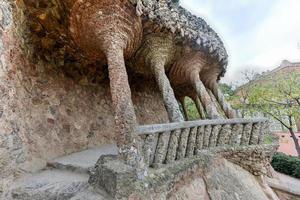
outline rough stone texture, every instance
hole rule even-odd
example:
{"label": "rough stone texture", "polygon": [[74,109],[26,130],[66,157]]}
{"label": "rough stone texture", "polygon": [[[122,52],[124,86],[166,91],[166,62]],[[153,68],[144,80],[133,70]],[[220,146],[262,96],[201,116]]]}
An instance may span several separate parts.
{"label": "rough stone texture", "polygon": [[247,146],[233,147],[225,148],[225,147],[214,150],[221,153],[220,154],[231,162],[236,164],[242,167],[246,170],[254,175],[258,176],[259,175],[270,175],[268,174],[268,170],[270,167],[270,163],[272,159],[272,157],[276,151],[278,147],[278,143],[276,143],[272,145],[263,145]]}
{"label": "rough stone texture", "polygon": [[[205,87],[205,84],[209,84],[211,82],[217,82],[217,76],[219,70],[217,66],[213,62],[209,60],[205,54],[199,51],[198,52],[190,51],[192,52],[187,51],[189,52],[183,53],[182,57],[176,60],[171,69],[169,75],[171,83],[175,91],[177,97],[190,96],[186,93],[194,94],[191,96],[198,95],[205,110],[209,118],[218,118],[219,114]],[[210,73],[216,71],[217,73]],[[187,89],[187,85],[189,88]]]}
{"label": "rough stone texture", "polygon": [[[135,144],[126,149],[136,155],[143,152],[148,157],[147,164],[156,159],[151,153],[157,144],[162,147],[159,163],[165,164],[162,168],[150,171],[149,175],[134,172],[136,169],[117,160],[110,160],[111,164],[105,166],[105,162],[100,161],[90,179],[90,183],[97,183],[113,194],[117,191],[121,191],[120,195],[128,196],[133,199],[139,199],[143,193],[151,199],[168,198],[184,185],[188,187],[195,177],[197,182],[205,181],[209,196],[219,197],[221,190],[214,183],[218,182],[218,174],[231,175],[239,197],[246,200],[255,197],[254,191],[246,189],[247,184],[256,188],[256,184],[245,175],[247,181],[237,178],[239,173],[245,173],[237,167],[232,168],[224,159],[214,155],[204,155],[198,150],[199,157],[194,156],[187,158],[187,145],[191,147],[188,154],[193,153],[194,133],[182,132],[175,130],[160,137],[146,138],[145,144],[154,143],[137,153],[133,127],[139,124],[153,124],[167,122],[167,116],[159,90],[153,80],[138,76],[131,67],[125,68],[131,63],[130,59],[139,48],[142,36],[153,33],[173,34],[175,45],[180,47],[177,53],[192,51],[202,52],[205,59],[199,61],[210,61],[197,80],[201,87],[200,95],[209,98],[205,87],[218,80],[224,74],[227,61],[227,54],[219,36],[201,19],[193,16],[180,7],[176,7],[168,1],[143,1],[145,15],[141,17],[135,14],[140,13],[142,5],[138,0],[136,8],[127,1],[71,0],[26,0],[22,1],[2,0],[0,4],[0,157],[0,197],[8,200],[8,186],[14,186],[15,178],[45,166],[47,160],[101,144],[115,142],[114,128],[117,124],[118,142]],[[25,176],[25,181],[13,191],[13,198],[45,200],[50,199],[106,199],[88,186],[87,174],[53,173],[48,170],[29,177]],[[265,161],[271,158],[273,151],[263,149],[255,151],[257,147],[251,150],[235,148],[231,151],[222,150],[224,156],[255,174],[264,174]],[[210,136],[215,140],[214,124],[206,126],[203,140],[199,137],[198,142],[204,141],[204,148],[208,148]],[[171,88],[166,84],[167,76],[158,69],[159,77],[164,77],[160,88],[166,93]],[[178,148],[182,160],[175,161]],[[161,69],[171,59],[167,58],[165,63],[158,63]],[[141,161],[136,156],[125,160]],[[227,181],[223,188],[230,193]],[[258,163],[253,169],[248,166],[254,162]],[[229,196],[228,199],[237,199],[237,196]],[[225,163],[221,170],[218,163]],[[155,11],[153,17],[151,19],[151,11]],[[268,131],[266,126],[261,133]],[[258,141],[264,140],[261,134]],[[104,21],[105,16],[111,24]],[[237,158],[232,155],[238,151]],[[183,196],[187,193],[181,190]],[[171,137],[167,139],[169,133]]]}
{"label": "rough stone texture", "polygon": [[64,170],[50,169],[52,170],[46,170],[33,175],[28,175],[16,181],[12,188],[11,195],[5,196],[4,200],[54,200],[52,199],[61,200],[108,200],[113,199],[102,189],[95,189],[88,185],[88,174],[84,174],[71,172]]}
{"label": "rough stone texture", "polygon": [[[217,154],[213,154],[203,151],[199,157],[189,158],[183,161],[177,161],[175,165],[167,165],[163,168],[153,171],[149,171],[149,176],[143,181],[138,181],[129,175],[131,173],[123,173],[125,168],[117,164],[112,160],[102,163],[102,168],[96,166],[94,177],[106,177],[107,181],[112,182],[117,181],[117,184],[112,187],[122,185],[115,194],[125,194],[126,197],[137,199],[197,199],[202,196],[204,198],[214,200],[226,199],[231,200],[237,200],[241,199],[250,200],[256,199],[260,200],[270,200],[253,175],[236,165],[229,162],[221,157]],[[124,174],[125,178],[120,180],[115,173],[103,173],[104,169],[115,172],[120,171],[119,175]],[[101,185],[101,180],[89,179],[94,183],[95,187]],[[196,184],[198,188],[194,188]],[[127,187],[125,191],[123,189]],[[123,195],[123,199],[126,199]]]}
{"label": "rough stone texture", "polygon": [[252,133],[252,128],[253,128],[251,123],[244,125],[243,132],[241,140],[241,144],[244,145],[248,145],[250,141],[251,131]]}
{"label": "rough stone texture", "polygon": [[175,57],[176,52],[176,48],[173,36],[166,34],[150,34],[143,39],[143,44],[135,55],[133,68],[135,72],[154,76],[162,95],[166,109],[168,112],[170,121],[173,122],[183,121],[184,120],[181,112],[180,111],[179,106],[168,78],[166,75],[166,71],[170,66]]}
{"label": "rough stone texture", "polygon": [[[0,175],[0,197],[14,177],[25,172],[34,171],[45,166],[47,160],[95,146],[106,143],[114,143],[114,118],[112,113],[111,102],[108,80],[107,76],[99,82],[95,82],[79,72],[73,76],[69,76],[69,70],[64,68],[57,68],[56,63],[45,62],[38,57],[31,59],[33,53],[32,46],[27,46],[23,39],[27,40],[29,36],[23,29],[27,29],[27,23],[21,20],[25,20],[22,2],[16,8],[15,1],[1,1],[0,6],[1,10],[0,43],[0,108],[1,112],[0,119]],[[134,104],[138,122],[142,124],[160,123],[169,121],[155,82],[150,80],[140,84],[134,84],[140,82],[140,77],[130,77],[133,104]],[[87,71],[94,70],[87,67]]]}
{"label": "rough stone texture", "polygon": [[98,160],[99,156],[106,155],[117,155],[118,153],[118,149],[116,145],[103,145],[96,147],[87,149],[80,152],[73,153],[69,155],[57,158],[47,162],[47,166],[56,168],[57,169],[68,170],[77,172],[88,173],[94,166]]}
{"label": "rough stone texture", "polygon": [[205,127],[203,126],[199,127],[198,126],[196,141],[196,145],[195,150],[197,154],[198,151],[196,150],[199,150],[203,148],[204,136]]}
{"label": "rough stone texture", "polygon": [[193,156],[195,152],[196,144],[196,139],[198,128],[199,127],[195,127],[191,129],[190,134],[188,139],[188,143],[187,147],[186,156],[189,157]]}
{"label": "rough stone texture", "polygon": [[228,118],[234,118],[238,116],[235,110],[231,108],[230,104],[227,102],[226,101],[226,100],[222,92],[218,86],[219,85],[215,83],[213,84],[212,84],[211,88],[210,88],[216,98],[222,109],[225,113]]}
{"label": "rough stone texture", "polygon": [[170,132],[166,132],[168,133],[163,133],[159,134],[158,138],[157,145],[155,152],[154,159],[154,164],[157,165],[162,164],[165,160],[167,154],[168,144],[170,136]]}
{"label": "rough stone texture", "polygon": [[[130,58],[137,49],[140,44],[142,35],[142,27],[141,18],[136,15],[135,8],[129,1],[110,0],[106,1],[92,0],[85,0],[83,1],[76,1],[71,10],[70,23],[70,31],[75,41],[87,56],[96,59],[103,60],[103,57],[106,58],[108,68],[110,84],[110,89],[112,101],[112,106],[114,113],[116,142],[120,150],[120,157],[126,162],[139,168],[143,163],[140,156],[142,150],[136,138],[135,129],[137,125],[137,121],[131,97],[131,90],[128,81],[128,77],[125,64],[125,58]],[[101,55],[102,52],[105,56]]]}
{"label": "rough stone texture", "polygon": [[[219,37],[206,23],[203,19],[196,16],[187,11],[183,8],[175,4],[170,0],[155,1],[151,0],[142,0],[144,7],[143,11],[149,20],[159,24],[160,26],[153,27],[153,29],[167,28],[167,29],[176,34],[180,38],[192,43],[191,45],[196,49],[200,49],[204,51],[216,60],[220,61],[222,72],[218,75],[221,76],[226,72],[227,59],[227,53],[223,44],[223,43]],[[136,0],[130,0],[133,2],[139,2]]]}
{"label": "rough stone texture", "polygon": [[130,166],[125,164],[119,160],[118,160],[116,156],[101,156],[95,166],[95,171],[91,175],[89,182],[92,185],[97,188],[103,188],[113,197],[117,199],[128,197],[133,191],[134,187],[134,183],[137,178],[135,175],[135,169]]}
{"label": "rough stone texture", "polygon": [[240,200],[240,199],[247,200],[267,200],[268,198],[260,186],[252,175],[248,172],[237,166],[232,164],[225,160],[221,160],[216,162],[213,166],[212,165],[206,174],[204,175],[207,186],[207,189],[211,199],[216,199],[229,200],[233,199]]}
{"label": "rough stone texture", "polygon": [[202,177],[196,177],[191,183],[184,185],[181,187],[168,198],[170,200],[200,200],[198,199],[205,200],[210,200],[209,193],[208,195],[207,190],[205,182]]}

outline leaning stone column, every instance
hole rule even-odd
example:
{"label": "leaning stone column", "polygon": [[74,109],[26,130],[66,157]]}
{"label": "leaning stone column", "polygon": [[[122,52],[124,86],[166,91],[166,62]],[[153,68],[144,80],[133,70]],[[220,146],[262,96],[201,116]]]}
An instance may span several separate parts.
{"label": "leaning stone column", "polygon": [[150,76],[154,76],[160,91],[163,98],[164,104],[168,113],[169,118],[171,122],[175,122],[184,121],[182,113],[180,112],[179,105],[176,99],[168,77],[166,76],[165,69],[168,69],[175,55],[176,47],[174,42],[174,38],[170,35],[166,34],[155,33],[147,36],[144,40],[142,47],[138,51],[135,56],[134,67],[135,72]]}
{"label": "leaning stone column", "polygon": [[70,24],[70,31],[75,41],[90,59],[96,59],[107,60],[110,82],[110,87],[113,107],[115,118],[115,134],[120,153],[120,157],[124,159],[125,163],[138,168],[142,165],[142,160],[139,152],[140,150],[135,129],[137,123],[133,105],[131,98],[131,92],[128,81],[128,78],[125,66],[124,57],[129,58],[136,50],[140,43],[142,35],[142,28],[141,19],[136,14],[135,7],[127,1],[111,0],[82,0],[75,3],[71,11]]}
{"label": "leaning stone column", "polygon": [[217,82],[213,82],[215,83],[211,85],[213,86],[210,88],[212,92],[216,98],[218,102],[222,109],[225,113],[228,118],[236,118],[237,116],[236,112],[230,105],[226,100],[222,92],[219,87]]}
{"label": "leaning stone column", "polygon": [[[178,88],[185,85],[189,86],[193,88],[195,93],[199,96],[201,102],[209,118],[213,119],[214,118],[220,118],[220,114],[218,113],[216,108],[209,95],[204,84],[203,83],[200,78],[200,73],[205,69],[209,68],[210,64],[211,64],[208,60],[206,55],[199,51],[193,51],[191,52],[184,53],[182,57],[177,60],[173,65],[170,71],[169,76],[171,80],[173,87]],[[188,51],[190,50],[185,50]]]}
{"label": "leaning stone column", "polygon": [[[176,99],[168,77],[166,76],[165,69],[168,69],[172,60],[174,59],[176,48],[174,41],[174,39],[171,35],[160,33],[157,33],[146,36],[148,37],[144,38],[143,44],[136,54],[135,57],[133,67],[135,72],[150,76],[154,76],[160,91],[163,99],[164,105],[167,111],[170,122],[180,122],[185,120],[179,108],[179,105]],[[157,151],[159,151],[159,159],[155,158],[155,164],[160,164],[164,162],[165,159],[167,163],[174,161],[176,157],[177,148],[179,144],[179,139],[181,130],[176,130],[171,132],[170,137],[168,137],[168,134],[164,134],[164,137],[159,138],[158,144],[169,144],[167,145],[161,145],[157,147]]]}
{"label": "leaning stone column", "polygon": [[202,105],[200,101],[198,96],[196,94],[193,98],[193,100],[195,103],[199,114],[201,119],[206,119],[206,114]]}
{"label": "leaning stone column", "polygon": [[209,95],[204,85],[200,79],[199,74],[200,73],[194,72],[191,75],[191,77],[194,89],[195,89],[208,115],[211,119],[218,118],[220,118],[220,114],[218,113],[216,108]]}
{"label": "leaning stone column", "polygon": [[188,111],[187,107],[185,103],[185,97],[183,96],[184,97],[180,97],[179,100],[182,106],[183,111],[184,113],[184,117],[187,122],[189,120]]}

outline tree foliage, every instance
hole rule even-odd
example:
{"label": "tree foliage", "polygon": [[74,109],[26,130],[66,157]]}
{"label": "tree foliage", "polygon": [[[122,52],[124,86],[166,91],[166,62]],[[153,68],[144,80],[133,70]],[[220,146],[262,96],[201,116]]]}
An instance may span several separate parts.
{"label": "tree foliage", "polygon": [[255,82],[250,83],[240,91],[234,102],[236,107],[249,115],[254,116],[258,113],[262,113],[271,117],[277,121],[289,131],[295,143],[296,148],[299,155],[300,155],[300,148],[298,143],[298,139],[295,135],[293,128],[295,125],[294,121],[300,118],[300,73],[298,72],[291,73],[271,74],[263,77],[259,77]]}

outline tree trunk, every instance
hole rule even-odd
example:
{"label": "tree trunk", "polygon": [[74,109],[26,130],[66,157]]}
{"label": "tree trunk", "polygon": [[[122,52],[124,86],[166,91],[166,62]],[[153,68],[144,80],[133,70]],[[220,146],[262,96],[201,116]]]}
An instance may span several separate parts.
{"label": "tree trunk", "polygon": [[300,118],[295,118],[295,122],[297,127],[297,131],[300,132]]}
{"label": "tree trunk", "polygon": [[292,128],[289,128],[289,131],[291,135],[295,145],[296,150],[298,154],[298,157],[300,157],[300,147],[297,136],[296,137],[295,133]]}
{"label": "tree trunk", "polygon": [[292,116],[288,116],[289,121],[289,125],[290,125],[288,129],[291,135],[294,142],[295,146],[298,156],[299,158],[300,156],[300,147],[297,136],[296,136],[294,131],[293,129],[293,125]]}

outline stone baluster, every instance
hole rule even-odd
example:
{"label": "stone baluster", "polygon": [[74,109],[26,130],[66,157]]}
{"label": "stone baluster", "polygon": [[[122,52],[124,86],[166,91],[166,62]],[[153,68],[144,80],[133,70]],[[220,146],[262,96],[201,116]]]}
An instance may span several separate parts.
{"label": "stone baluster", "polygon": [[258,144],[260,144],[264,143],[264,136],[269,133],[270,129],[269,124],[269,122],[264,122],[261,126],[261,130],[258,140]]}
{"label": "stone baluster", "polygon": [[187,157],[190,157],[194,155],[195,151],[196,143],[197,129],[198,129],[197,127],[193,127],[191,130],[188,141],[187,149],[186,154]]}
{"label": "stone baluster", "polygon": [[190,128],[184,128],[181,133],[178,149],[176,159],[178,160],[184,158],[185,158],[187,148],[188,140],[190,132]]}
{"label": "stone baluster", "polygon": [[198,156],[200,151],[203,147],[204,135],[205,130],[205,126],[200,126],[199,128],[198,126],[196,141],[196,153]]}
{"label": "stone baluster", "polygon": [[148,134],[150,135],[146,135],[146,137],[144,141],[144,145],[143,147],[144,153],[144,161],[146,166],[150,166],[153,162],[156,147],[157,139],[157,134]]}
{"label": "stone baluster", "polygon": [[243,132],[243,125],[241,124],[235,124],[234,126],[233,124],[232,132],[230,138],[230,144],[240,144],[241,142],[241,140]]}
{"label": "stone baluster", "polygon": [[252,123],[247,123],[249,124],[245,124],[244,127],[243,134],[241,140],[241,145],[248,145],[250,140],[250,136],[252,131]]}
{"label": "stone baluster", "polygon": [[210,137],[212,130],[212,126],[210,125],[206,125],[205,127],[203,141],[203,148],[207,148],[209,147],[209,143]]}
{"label": "stone baluster", "polygon": [[179,143],[181,131],[180,129],[176,129],[178,130],[171,131],[171,132],[168,148],[166,159],[166,163],[173,163],[171,162],[175,161],[177,152],[177,148]]}
{"label": "stone baluster", "polygon": [[220,131],[222,127],[221,125],[214,125],[212,129],[211,135],[209,141],[209,148],[216,147],[217,143],[218,136]]}
{"label": "stone baluster", "polygon": [[230,138],[232,129],[231,125],[227,124],[225,125],[223,125],[221,129],[217,143],[217,146],[221,145],[230,144]]}
{"label": "stone baluster", "polygon": [[170,135],[170,132],[161,132],[163,133],[159,133],[158,140],[155,153],[153,165],[155,167],[159,167],[165,161],[167,152],[169,139]]}
{"label": "stone baluster", "polygon": [[254,145],[258,144],[259,136],[261,129],[261,123],[254,123],[252,129],[252,131],[250,139],[250,143],[248,144],[253,145]]}

